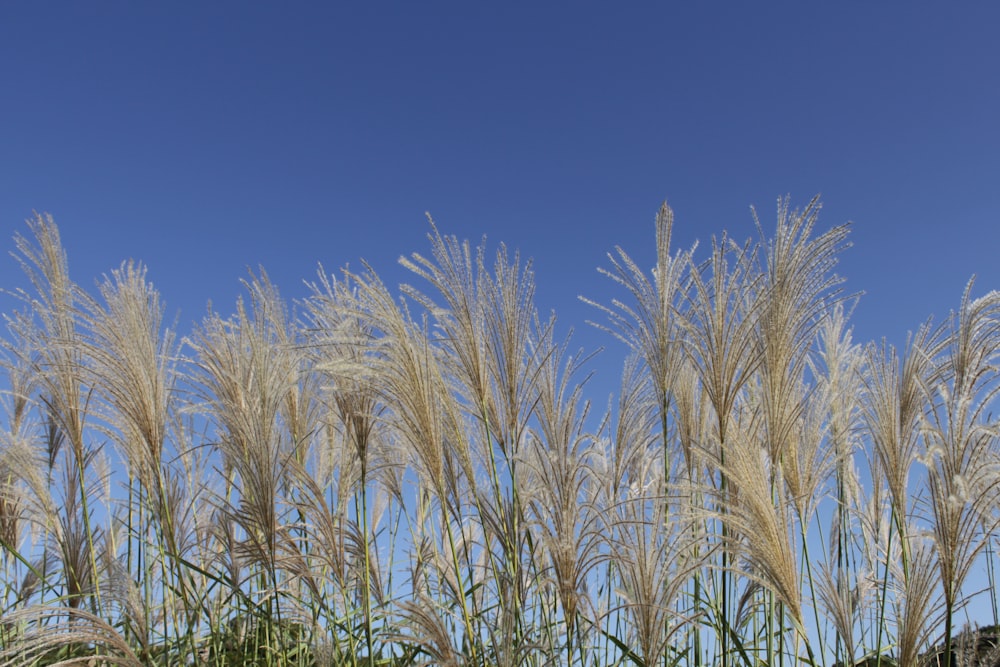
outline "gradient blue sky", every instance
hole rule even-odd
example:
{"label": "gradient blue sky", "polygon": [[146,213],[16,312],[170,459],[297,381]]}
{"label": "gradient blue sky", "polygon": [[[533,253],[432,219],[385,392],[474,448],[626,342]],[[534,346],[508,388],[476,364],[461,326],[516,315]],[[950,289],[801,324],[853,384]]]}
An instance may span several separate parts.
{"label": "gradient blue sky", "polygon": [[[753,233],[749,205],[756,205],[767,228],[773,224],[776,197],[790,192],[795,205],[823,194],[822,228],[851,220],[853,247],[841,258],[848,289],[867,292],[855,313],[856,338],[899,341],[928,315],[946,316],[972,273],[978,274],[977,294],[1000,287],[1000,3],[461,3],[21,2],[0,5],[0,231],[5,249],[33,210],[51,212],[60,226],[75,279],[86,285],[130,256],[143,260],[185,333],[210,300],[228,314],[249,266],[263,265],[289,298],[302,296],[320,261],[331,271],[365,257],[391,283],[404,277],[395,260],[402,254],[427,251],[425,210],[447,234],[506,243],[535,259],[540,309],[553,309],[587,347],[607,340],[583,323],[593,312],[575,299],[580,293],[605,301],[617,292],[594,270],[617,243],[651,266],[654,212],[665,197],[677,213],[676,241],[685,246],[726,229],[741,239]],[[0,258],[0,287],[25,284],[13,260]]]}

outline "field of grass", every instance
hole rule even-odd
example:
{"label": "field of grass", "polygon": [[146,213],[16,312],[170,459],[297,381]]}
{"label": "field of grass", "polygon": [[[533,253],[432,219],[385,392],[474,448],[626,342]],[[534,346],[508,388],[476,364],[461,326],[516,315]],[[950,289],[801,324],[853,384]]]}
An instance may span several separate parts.
{"label": "field of grass", "polygon": [[732,240],[722,231],[706,251],[671,248],[672,212],[665,204],[656,217],[657,264],[649,272],[616,248],[603,272],[620,290],[613,303],[594,303],[594,319],[631,349],[610,408],[587,394],[590,360],[534,308],[531,265],[504,249],[474,248],[431,227],[429,252],[403,260],[414,280],[398,290],[384,284],[373,269],[316,278],[309,297],[291,308],[262,271],[249,279],[232,316],[210,315],[192,332],[171,331],[143,266],[126,262],[89,292],[71,278],[56,224],[40,215],[13,242],[26,279],[3,340],[3,417],[0,421],[0,665],[207,665],[682,666],[995,664],[995,633],[960,634],[969,605],[986,611],[981,625],[997,625],[995,566],[1000,516],[1000,426],[994,414],[1000,383],[1000,292],[975,297],[971,283],[950,316],[917,328],[903,348],[852,341],[849,316],[854,297],[843,294],[834,266],[848,242],[847,226],[817,230],[818,201],[796,211],[783,199],[774,225],[757,224],[758,238]]}

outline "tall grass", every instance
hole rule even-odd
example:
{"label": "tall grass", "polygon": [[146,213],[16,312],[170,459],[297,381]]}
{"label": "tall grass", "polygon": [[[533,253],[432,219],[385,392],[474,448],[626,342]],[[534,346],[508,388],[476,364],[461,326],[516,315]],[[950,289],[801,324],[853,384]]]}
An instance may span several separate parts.
{"label": "tall grass", "polygon": [[429,225],[430,252],[401,259],[413,283],[392,288],[370,267],[332,277],[321,269],[306,298],[290,306],[262,270],[245,279],[245,294],[227,315],[212,308],[192,331],[180,333],[164,321],[162,300],[142,265],[128,261],[101,278],[92,294],[74,281],[52,218],[36,216],[13,244],[27,284],[14,292],[22,309],[6,316],[0,466],[0,665],[86,664],[568,666],[979,664],[958,624],[981,608],[997,608],[991,577],[1000,513],[1000,426],[994,416],[1000,385],[1000,296],[975,296],[971,282],[943,326],[919,325],[903,348],[854,342],[836,260],[849,245],[847,225],[818,231],[818,200],[797,211],[781,198],[772,234],[754,213],[757,237],[738,242],[722,231],[705,252],[672,249],[674,214],[665,203],[655,217],[655,257],[641,261],[617,247],[603,271],[620,293],[608,303],[592,302],[603,330],[626,347],[619,386],[607,402],[591,376],[596,358],[535,307],[533,266],[503,247],[472,246]]}

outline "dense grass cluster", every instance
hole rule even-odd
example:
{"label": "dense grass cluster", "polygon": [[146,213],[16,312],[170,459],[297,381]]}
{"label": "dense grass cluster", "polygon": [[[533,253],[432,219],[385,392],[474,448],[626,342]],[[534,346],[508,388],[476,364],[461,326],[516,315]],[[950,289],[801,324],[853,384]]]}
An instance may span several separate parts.
{"label": "dense grass cluster", "polygon": [[141,265],[125,262],[90,293],[71,280],[56,224],[39,215],[14,242],[29,288],[15,292],[24,308],[7,316],[0,465],[0,662],[4,665],[526,665],[785,665],[975,663],[974,640],[952,643],[970,599],[997,622],[993,571],[1000,516],[1000,430],[992,412],[1000,383],[1000,292],[973,299],[970,287],[942,326],[921,325],[903,348],[851,341],[848,300],[833,269],[847,242],[847,226],[817,232],[818,201],[796,212],[782,199],[774,232],[738,244],[724,234],[703,254],[671,249],[672,212],[664,205],[656,219],[656,265],[650,273],[617,248],[603,273],[620,288],[619,300],[595,306],[595,320],[632,350],[610,407],[592,406],[585,396],[590,356],[576,351],[534,307],[531,267],[501,247],[493,254],[432,229],[430,253],[403,259],[415,282],[392,290],[371,270],[319,278],[293,312],[262,271],[246,280],[246,296],[227,318],[213,312],[184,339],[164,325],[159,297]]}

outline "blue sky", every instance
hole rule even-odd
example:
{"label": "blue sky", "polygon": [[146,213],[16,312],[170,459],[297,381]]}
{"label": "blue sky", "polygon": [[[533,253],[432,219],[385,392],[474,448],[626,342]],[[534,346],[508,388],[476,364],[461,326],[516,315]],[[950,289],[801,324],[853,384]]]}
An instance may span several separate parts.
{"label": "blue sky", "polygon": [[[895,343],[931,313],[941,317],[954,307],[969,276],[978,273],[977,293],[1000,288],[1000,38],[1000,5],[993,3],[469,3],[136,3],[7,2],[0,6],[0,233],[6,245],[33,210],[51,212],[60,226],[75,279],[86,285],[127,258],[141,259],[186,333],[210,300],[228,314],[248,266],[263,265],[289,298],[302,296],[320,261],[331,271],[365,257],[391,283],[405,278],[395,261],[402,254],[427,251],[425,211],[449,234],[504,243],[535,259],[539,306],[578,331],[577,341],[589,347],[608,341],[583,323],[595,313],[575,299],[580,293],[605,301],[616,294],[595,269],[617,243],[651,266],[654,212],[665,197],[677,213],[676,241],[685,246],[726,229],[740,239],[753,233],[750,204],[770,227],[777,197],[789,193],[796,205],[822,193],[821,228],[851,220],[853,247],[841,258],[848,289],[866,291],[854,317],[857,340],[886,336]],[[0,260],[0,286],[25,284],[12,259]]]}

